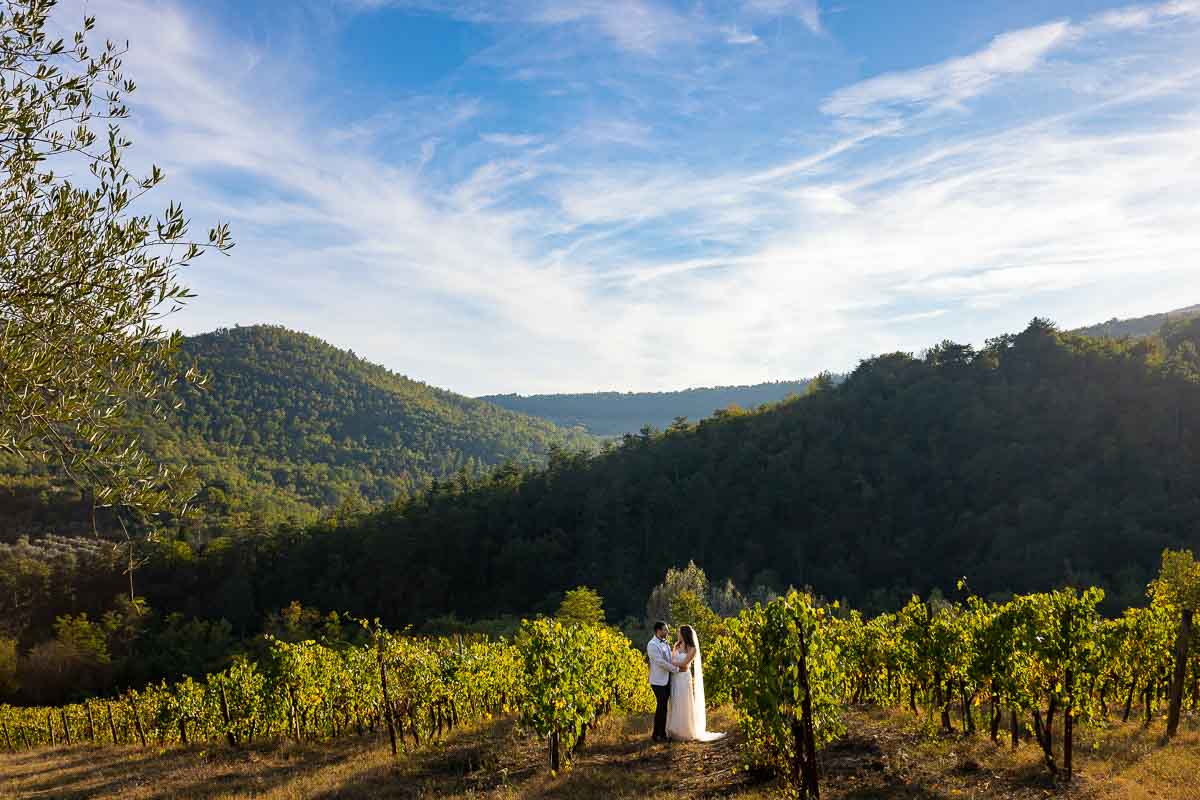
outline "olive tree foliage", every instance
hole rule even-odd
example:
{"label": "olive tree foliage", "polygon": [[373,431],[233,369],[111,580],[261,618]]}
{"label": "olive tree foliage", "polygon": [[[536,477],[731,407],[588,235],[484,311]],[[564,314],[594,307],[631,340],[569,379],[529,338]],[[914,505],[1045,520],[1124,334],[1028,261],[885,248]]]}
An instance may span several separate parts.
{"label": "olive tree foliage", "polygon": [[121,423],[131,403],[161,416],[175,381],[204,382],[193,368],[182,375],[174,363],[182,336],[164,331],[163,320],[193,295],[178,280],[178,271],[206,250],[228,251],[232,244],[226,224],[209,230],[206,242],[192,241],[182,208],[172,202],[159,217],[133,210],[165,176],[157,166],[138,176],[123,165],[130,144],[117,123],[129,115],[124,99],[136,86],[122,74],[122,48],[109,41],[97,52],[87,44],[95,19],[88,17],[70,41],[54,38],[49,31],[56,0],[0,0],[0,449],[25,458],[55,461],[77,482],[92,489],[97,503],[154,512],[180,506],[179,471],[151,463]]}

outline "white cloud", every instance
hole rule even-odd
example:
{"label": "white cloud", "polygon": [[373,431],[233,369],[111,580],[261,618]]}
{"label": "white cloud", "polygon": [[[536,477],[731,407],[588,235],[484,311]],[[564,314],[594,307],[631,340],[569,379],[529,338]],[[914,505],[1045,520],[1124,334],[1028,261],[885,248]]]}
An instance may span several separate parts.
{"label": "white cloud", "polygon": [[334,142],[358,145],[371,145],[384,138],[393,139],[402,138],[408,141],[416,141],[453,131],[479,118],[484,112],[483,103],[476,97],[440,97],[416,96],[400,99],[371,114],[355,120],[349,124],[329,130],[327,134]]}
{"label": "white cloud", "polygon": [[833,116],[858,119],[881,119],[916,110],[952,108],[985,91],[1000,78],[1026,72],[1037,66],[1046,54],[1071,40],[1072,29],[1068,22],[1060,21],[999,35],[985,48],[970,55],[914,70],[883,74],[835,91],[822,106],[822,111]]}
{"label": "white cloud", "polygon": [[1186,17],[1200,17],[1200,0],[1170,0],[1157,5],[1128,6],[1099,13],[1088,21],[1088,27],[1095,31],[1147,29],[1157,25],[1167,24],[1176,19]]}
{"label": "white cloud", "polygon": [[822,33],[820,5],[817,0],[746,0],[745,7],[749,12],[775,16],[789,15],[798,18],[814,33]]}
{"label": "white cloud", "polygon": [[736,26],[731,25],[720,28],[725,37],[725,41],[730,44],[737,45],[745,45],[757,43],[760,41],[758,36],[749,31],[744,31]]}
{"label": "white cloud", "polygon": [[665,44],[693,38],[698,34],[694,22],[659,0],[512,0],[502,3],[476,2],[459,2],[455,0],[348,0],[360,10],[375,10],[385,7],[405,8],[444,14],[461,20],[489,24],[523,23],[548,26],[581,25],[589,26],[624,50],[637,53],[654,54]]}
{"label": "white cloud", "polygon": [[526,134],[492,133],[485,133],[480,136],[481,140],[487,143],[508,147],[524,147],[539,143],[542,137],[536,135]]}
{"label": "white cloud", "polygon": [[634,52],[655,53],[665,44],[694,38],[695,31],[690,21],[667,6],[650,0],[556,0],[543,4],[529,16],[532,21],[549,24],[558,24],[582,21],[590,22],[623,49]]}
{"label": "white cloud", "polygon": [[[238,244],[231,259],[202,258],[187,276],[200,296],[180,319],[190,332],[234,323],[283,322],[425,380],[464,392],[666,388],[800,376],[823,368],[844,369],[869,352],[919,348],[946,336],[976,341],[1042,313],[1072,324],[1143,309],[1136,304],[1200,300],[1193,258],[1200,249],[1200,105],[1194,92],[1200,48],[1117,50],[1097,62],[1056,61],[1054,79],[1060,88],[1086,68],[1092,88],[1022,122],[958,117],[929,140],[893,137],[910,115],[969,101],[1006,79],[1017,98],[1043,94],[1039,65],[1082,38],[1105,35],[1090,19],[1002,35],[973,56],[860,83],[830,97],[823,108],[836,118],[864,121],[856,133],[842,134],[829,121],[804,131],[804,152],[776,145],[767,158],[699,157],[670,138],[692,118],[654,126],[628,109],[587,107],[563,131],[511,125],[489,118],[492,105],[467,98],[395,107],[332,131],[322,126],[323,108],[297,83],[275,80],[292,65],[275,63],[271,53],[225,41],[188,7],[112,0],[99,22],[133,41],[126,63],[141,87],[135,98],[137,152],[163,159],[172,178],[156,197],[179,199],[198,223],[229,216]],[[1199,38],[1187,20],[1171,26],[1128,24],[1123,35],[1157,37],[1169,26],[1178,46]],[[439,110],[470,109],[470,128],[430,126]],[[596,17],[578,16],[554,24],[602,25]],[[1157,5],[1150,21],[1169,19]]]}
{"label": "white cloud", "polygon": [[460,2],[453,0],[342,0],[358,11],[373,11],[387,7],[411,9],[442,14],[465,21],[496,25],[519,24],[552,27],[574,26],[593,32],[627,53],[646,56],[667,56],[671,47],[686,43],[698,44],[718,39],[732,45],[754,44],[760,40],[754,33],[724,20],[742,15],[759,19],[791,17],[799,20],[814,33],[823,33],[819,0],[745,0],[741,5],[718,2],[687,4],[685,12],[667,0],[511,0],[502,3]]}
{"label": "white cloud", "polygon": [[594,144],[614,144],[645,148],[651,147],[653,143],[650,126],[627,120],[617,119],[604,119],[589,122],[574,131],[574,136]]}

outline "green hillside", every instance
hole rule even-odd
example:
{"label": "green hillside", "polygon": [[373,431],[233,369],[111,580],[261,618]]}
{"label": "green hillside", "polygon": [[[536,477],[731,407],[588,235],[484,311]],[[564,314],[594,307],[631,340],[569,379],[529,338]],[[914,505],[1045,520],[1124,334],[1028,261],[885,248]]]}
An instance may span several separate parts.
{"label": "green hillside", "polygon": [[[307,335],[272,326],[251,326],[223,330],[187,339],[182,358],[212,376],[206,391],[188,390],[179,398],[183,406],[164,422],[136,415],[129,421],[153,457],[164,462],[192,464],[198,481],[197,500],[210,524],[235,528],[293,517],[303,519],[349,502],[361,505],[389,502],[464,470],[472,475],[506,462],[529,465],[543,462],[551,446],[590,447],[590,436],[408,379]],[[90,528],[90,510],[77,490],[48,474],[11,461],[0,465],[0,477],[8,486],[7,503],[17,515],[4,527],[24,533]],[[47,484],[61,488],[46,495]]]}
{"label": "green hillside", "polygon": [[571,427],[579,426],[598,436],[619,436],[626,433],[636,433],[645,425],[664,430],[679,416],[694,421],[709,417],[716,411],[734,406],[744,409],[755,409],[765,404],[776,403],[790,396],[803,394],[809,380],[771,382],[742,386],[728,386],[657,392],[597,392],[593,393],[521,395],[517,394],[491,395],[481,399],[512,410],[545,418],[559,425]]}
{"label": "green hillside", "polygon": [[[1141,602],[1163,547],[1200,547],[1200,322],[1199,318],[1170,324],[1159,336],[1117,340],[1081,337],[1037,320],[1020,334],[996,337],[982,350],[945,342],[918,356],[899,352],[867,360],[841,382],[818,378],[804,395],[754,412],[728,410],[702,421],[625,437],[601,450],[550,449],[557,441],[591,443],[540,421],[422,387],[306,337],[273,328],[238,329],[196,339],[190,350],[216,378],[204,398],[191,397],[173,427],[147,429],[146,440],[154,451],[197,462],[210,524],[180,527],[139,546],[135,589],[155,614],[129,614],[123,554],[63,538],[0,546],[0,631],[28,647],[46,640],[60,615],[87,613],[92,620],[123,613],[141,642],[109,679],[124,684],[207,670],[234,644],[300,619],[308,637],[330,611],[418,626],[553,611],[565,590],[583,584],[600,590],[611,620],[643,616],[648,595],[667,569],[695,560],[720,587],[729,580],[751,597],[796,584],[870,611],[898,607],[911,593],[952,592],[961,576],[985,597],[1069,584],[1102,586],[1109,612]],[[40,514],[87,524],[86,502],[62,503],[31,475],[10,472],[7,518],[25,525]],[[452,469],[506,453],[513,424],[525,426],[532,445],[506,468],[475,473],[466,468],[427,491],[404,495],[421,470]],[[361,496],[399,501],[371,512],[269,525],[338,498],[315,495],[329,481]],[[165,654],[151,671],[130,671],[160,651]],[[408,468],[411,484],[378,481]],[[549,448],[548,464],[539,466],[537,447]]]}
{"label": "green hillside", "polygon": [[1074,332],[1085,336],[1108,338],[1141,338],[1156,335],[1169,322],[1185,320],[1200,316],[1200,304],[1164,313],[1150,315],[1138,318],[1122,319],[1113,318],[1107,321],[1075,330]]}
{"label": "green hillside", "polygon": [[154,603],[212,615],[232,590],[226,582],[212,583],[203,574],[239,575],[237,593],[260,605],[241,611],[249,620],[290,601],[415,623],[449,611],[468,619],[552,607],[559,592],[581,583],[600,589],[613,615],[641,614],[648,592],[667,568],[694,559],[715,578],[744,588],[799,585],[870,608],[894,606],[912,592],[951,591],[963,573],[981,594],[1032,590],[1069,582],[1104,585],[1114,608],[1139,601],[1164,546],[1200,547],[1200,428],[1193,412],[1200,404],[1200,319],[1172,327],[1162,339],[1098,340],[1061,332],[1038,320],[1021,334],[997,337],[981,350],[945,342],[918,358],[901,352],[867,360],[840,384],[820,380],[806,396],[761,411],[722,413],[710,420],[631,437],[601,455],[557,455],[546,469],[507,469],[485,477],[448,482],[399,506],[330,527],[291,530],[283,539],[246,541],[217,555],[221,568],[199,566],[185,598],[175,595],[181,565],[173,564]]}

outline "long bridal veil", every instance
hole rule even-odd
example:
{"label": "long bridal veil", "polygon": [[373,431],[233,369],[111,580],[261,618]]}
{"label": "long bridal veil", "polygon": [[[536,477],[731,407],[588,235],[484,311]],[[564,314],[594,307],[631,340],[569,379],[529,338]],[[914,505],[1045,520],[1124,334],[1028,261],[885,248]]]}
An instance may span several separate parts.
{"label": "long bridal veil", "polygon": [[694,634],[696,652],[692,663],[693,673],[693,682],[692,686],[693,694],[692,712],[693,718],[693,729],[696,733],[696,738],[701,741],[713,741],[723,738],[726,734],[707,732],[706,703],[701,650],[698,634]]}

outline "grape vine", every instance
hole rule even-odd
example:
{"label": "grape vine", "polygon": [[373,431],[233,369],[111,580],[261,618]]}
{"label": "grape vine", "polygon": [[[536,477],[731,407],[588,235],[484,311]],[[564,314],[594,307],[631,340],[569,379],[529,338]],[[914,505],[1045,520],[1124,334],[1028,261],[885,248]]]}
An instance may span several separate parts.
{"label": "grape vine", "polygon": [[[976,734],[981,727],[997,742],[1006,723],[1012,747],[1033,736],[1048,770],[1064,781],[1072,780],[1076,726],[1129,717],[1136,702],[1147,728],[1165,707],[1171,736],[1184,701],[1200,707],[1200,649],[1189,630],[1200,596],[1200,568],[1188,553],[1167,553],[1160,576],[1148,589],[1149,604],[1106,620],[1096,611],[1104,592],[1066,588],[993,602],[973,595],[954,602],[913,598],[900,610],[870,618],[794,591],[723,620],[710,612],[704,620],[708,700],[734,706],[750,761],[776,769],[792,797],[818,797],[820,749],[843,733],[843,709],[866,705],[906,708],[933,732]],[[225,741],[232,747],[263,739],[317,740],[387,730],[394,750],[421,746],[460,725],[515,714],[524,728],[545,740],[550,770],[561,770],[586,743],[588,732],[609,712],[639,713],[652,709],[644,656],[616,629],[597,624],[539,619],[524,621],[514,640],[428,638],[395,634],[371,624],[370,645],[334,648],[315,642],[269,641],[268,655],[257,662],[238,657],[223,672],[60,707],[0,707],[0,743],[12,750],[83,741],[161,746]]]}

